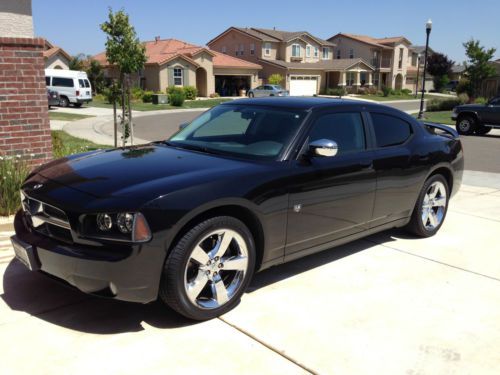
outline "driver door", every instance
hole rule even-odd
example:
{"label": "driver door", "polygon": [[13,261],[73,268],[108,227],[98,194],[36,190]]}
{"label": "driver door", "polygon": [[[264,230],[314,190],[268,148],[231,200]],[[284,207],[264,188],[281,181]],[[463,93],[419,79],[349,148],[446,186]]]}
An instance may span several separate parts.
{"label": "driver door", "polygon": [[285,260],[294,258],[328,248],[330,242],[366,230],[372,217],[376,186],[376,175],[373,165],[373,156],[367,141],[367,129],[361,112],[351,111],[349,112],[324,112],[318,115],[313,122],[306,140],[307,144],[320,139],[334,140],[338,146],[338,153],[334,156],[326,157],[311,155],[296,161],[293,167],[292,181],[289,185],[289,201]]}

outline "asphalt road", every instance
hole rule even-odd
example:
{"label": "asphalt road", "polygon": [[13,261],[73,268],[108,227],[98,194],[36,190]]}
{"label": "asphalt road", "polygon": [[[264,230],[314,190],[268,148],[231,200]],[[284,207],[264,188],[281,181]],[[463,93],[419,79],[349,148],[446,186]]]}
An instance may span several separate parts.
{"label": "asphalt road", "polygon": [[[465,169],[468,170],[495,173],[500,173],[500,130],[494,130],[486,136],[461,136],[464,149],[465,157]],[[201,113],[199,111],[176,113],[169,113],[166,110],[165,113],[149,116],[139,117],[134,120],[135,124],[135,136],[145,140],[157,141],[166,139],[178,130],[179,124],[190,121]],[[419,102],[409,102],[391,103],[387,105],[406,111],[418,110]]]}

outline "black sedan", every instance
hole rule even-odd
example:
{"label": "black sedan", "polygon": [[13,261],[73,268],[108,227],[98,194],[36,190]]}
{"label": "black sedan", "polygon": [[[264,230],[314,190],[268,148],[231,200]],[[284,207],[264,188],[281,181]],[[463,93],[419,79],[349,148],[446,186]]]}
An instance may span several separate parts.
{"label": "black sedan", "polygon": [[167,141],[140,146],[91,152],[53,161],[35,170],[26,180],[21,190],[23,207],[15,217],[15,235],[12,240],[16,255],[27,267],[56,277],[87,293],[143,303],[160,299],[182,315],[199,320],[213,318],[235,307],[255,272],[391,228],[404,227],[421,238],[434,235],[443,224],[450,199],[460,188],[464,163],[461,142],[453,129],[444,126],[423,124],[402,112],[385,106],[355,101],[312,98],[263,98],[238,100],[218,106],[202,114]]}

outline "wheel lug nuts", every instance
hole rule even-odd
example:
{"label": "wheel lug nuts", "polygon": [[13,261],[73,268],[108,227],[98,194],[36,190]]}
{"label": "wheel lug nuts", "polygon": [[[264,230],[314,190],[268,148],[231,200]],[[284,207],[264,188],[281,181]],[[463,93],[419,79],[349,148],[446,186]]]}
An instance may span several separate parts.
{"label": "wheel lug nuts", "polygon": [[218,276],[216,275],[218,274],[216,270],[213,274],[213,276]]}
{"label": "wheel lug nuts", "polygon": [[216,261],[220,260],[219,259],[219,257],[217,256],[213,259]]}
{"label": "wheel lug nuts", "polygon": [[211,261],[209,260],[206,265],[209,266],[211,265]]}
{"label": "wheel lug nuts", "polygon": [[206,270],[208,271],[205,272],[207,276],[210,275],[210,271]]}
{"label": "wheel lug nuts", "polygon": [[223,268],[223,263],[219,263],[218,267],[221,268]]}

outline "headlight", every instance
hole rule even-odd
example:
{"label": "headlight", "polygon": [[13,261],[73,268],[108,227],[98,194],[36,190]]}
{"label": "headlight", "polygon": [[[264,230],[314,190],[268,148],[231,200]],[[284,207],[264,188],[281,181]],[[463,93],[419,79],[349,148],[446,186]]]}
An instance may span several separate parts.
{"label": "headlight", "polygon": [[90,238],[103,239],[125,242],[145,242],[151,240],[151,232],[148,224],[143,214],[139,213],[124,212],[122,213],[101,213],[94,215],[86,215],[84,222],[84,231],[86,236]]}

